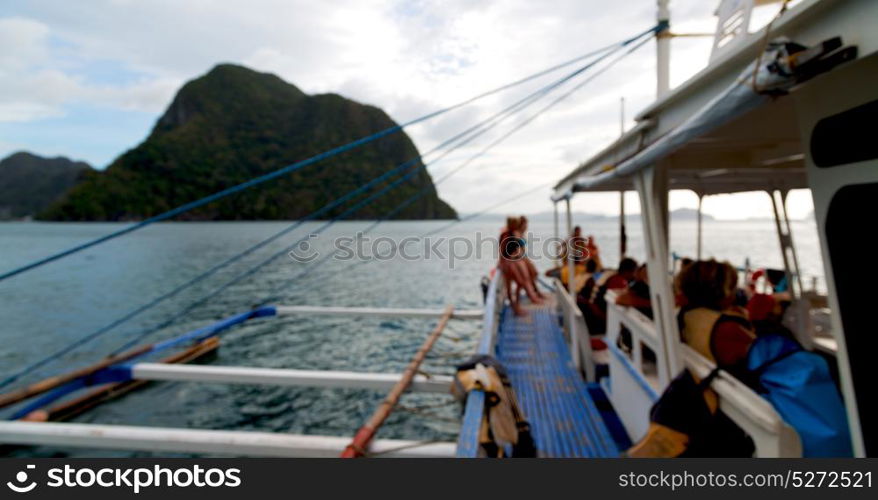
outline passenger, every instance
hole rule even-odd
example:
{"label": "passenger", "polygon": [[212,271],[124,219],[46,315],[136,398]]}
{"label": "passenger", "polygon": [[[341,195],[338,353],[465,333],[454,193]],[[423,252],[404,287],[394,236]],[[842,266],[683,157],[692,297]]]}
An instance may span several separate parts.
{"label": "passenger", "polygon": [[597,334],[606,332],[606,318],[607,314],[606,293],[609,290],[623,290],[627,289],[630,281],[634,279],[635,273],[638,267],[637,262],[630,258],[624,258],[620,263],[616,273],[604,273],[601,277],[599,281],[596,281],[594,295],[588,308],[590,313],[585,316],[591,334]]}
{"label": "passenger", "polygon": [[694,262],[681,271],[677,279],[677,287],[682,294],[684,303],[679,313],[678,318],[682,340],[701,355],[723,367],[738,367],[745,361],[748,350],[755,337],[752,326],[748,320],[746,310],[734,305],[737,286],[737,271],[731,265],[712,260]]}
{"label": "passenger", "polygon": [[625,258],[620,261],[619,267],[616,272],[608,276],[604,285],[606,289],[618,290],[627,288],[630,282],[635,278],[635,274],[638,268],[637,262],[631,258]]}
{"label": "passenger", "polygon": [[595,261],[598,269],[602,269],[603,267],[598,246],[596,244],[595,239],[593,235],[588,235],[585,241],[586,258]]}
{"label": "passenger", "polygon": [[[573,265],[574,279],[574,291],[578,293],[584,285],[587,278],[587,268],[585,263],[578,262]],[[566,262],[559,270],[559,278],[566,289],[569,289],[569,283],[570,263]]]}
{"label": "passenger", "polygon": [[[527,268],[530,275],[533,288],[538,296],[544,299],[545,297],[539,290],[537,281],[539,274],[535,265],[531,259],[527,255],[524,251],[523,261]],[[526,216],[522,215],[519,219],[519,225],[516,232],[522,244],[522,248],[526,246],[526,241],[525,236],[527,235],[528,223]]]}
{"label": "passenger", "polygon": [[589,303],[593,294],[596,282],[595,278],[595,274],[598,270],[598,266],[596,260],[590,259],[585,262],[585,273],[582,287],[578,290],[577,299],[577,303]]}
{"label": "passenger", "polygon": [[[499,245],[500,257],[498,265],[504,274],[507,294],[514,313],[519,316],[525,315],[525,311],[521,308],[519,296],[522,288],[533,303],[540,304],[544,301],[538,296],[533,286],[533,282],[527,265],[523,262],[524,250],[520,239],[516,234],[520,221],[516,218],[510,216],[507,220],[507,225],[500,237]],[[513,292],[513,284],[517,286]]]}
{"label": "passenger", "polygon": [[782,322],[784,310],[782,304],[776,300],[772,295],[766,294],[755,294],[749,300],[746,307],[749,318],[754,328],[754,332],[758,336],[774,334],[782,335],[794,339],[794,335]]}
{"label": "passenger", "polygon": [[572,235],[568,238],[567,245],[565,252],[565,262],[567,259],[567,252],[572,252],[574,262],[583,262],[587,257],[586,241],[582,236],[581,226],[575,226]]}
{"label": "passenger", "polygon": [[[678,280],[674,280],[673,287],[674,294],[675,298],[675,306],[680,307],[685,303],[685,299],[678,287]],[[679,271],[680,273],[686,268],[694,262],[694,260],[688,257],[684,257],[680,259],[680,267]]]}
{"label": "passenger", "polygon": [[788,283],[786,274],[783,270],[773,269],[765,269],[765,277],[771,285],[772,289],[775,294],[788,292]]}
{"label": "passenger", "polygon": [[618,296],[616,300],[616,304],[633,307],[638,310],[649,318],[653,318],[653,312],[651,306],[650,290],[646,264],[642,264],[637,270],[627,289]]}

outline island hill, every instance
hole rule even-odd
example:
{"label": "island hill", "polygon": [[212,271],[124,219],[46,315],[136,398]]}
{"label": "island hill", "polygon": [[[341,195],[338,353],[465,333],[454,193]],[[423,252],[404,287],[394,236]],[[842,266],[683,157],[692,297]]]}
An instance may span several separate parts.
{"label": "island hill", "polygon": [[[237,65],[223,64],[183,86],[144,142],[118,157],[104,172],[90,169],[77,173],[77,183],[36,215],[38,219],[70,221],[126,221],[146,218],[395,125],[388,115],[376,107],[361,104],[335,94],[308,95],[272,74],[260,73]],[[177,220],[250,220],[299,219],[339,197],[407,161],[420,159],[414,143],[401,131],[328,160],[317,163],[180,216]],[[423,169],[349,218],[376,219],[427,187],[424,195],[394,215],[396,219],[456,219],[456,212],[438,197],[429,174]],[[395,175],[391,179],[321,218],[330,218],[344,211],[347,207],[397,179]],[[0,185],[6,182],[0,168]]]}
{"label": "island hill", "polygon": [[87,163],[73,161],[65,157],[45,158],[25,152],[17,152],[0,161],[0,220],[19,219],[33,217],[62,196],[93,170]]}

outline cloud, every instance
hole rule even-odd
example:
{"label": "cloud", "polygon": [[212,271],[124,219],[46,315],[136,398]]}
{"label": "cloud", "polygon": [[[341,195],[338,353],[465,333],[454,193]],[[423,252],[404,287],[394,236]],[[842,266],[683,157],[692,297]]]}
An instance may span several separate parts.
{"label": "cloud", "polygon": [[[3,6],[9,17],[0,18],[0,47],[15,47],[0,51],[0,122],[21,123],[67,118],[84,132],[103,130],[107,125],[76,120],[67,115],[87,108],[154,115],[156,119],[184,82],[206,72],[218,62],[235,62],[276,74],[309,93],[335,92],[384,109],[400,123],[649,28],[654,22],[654,0],[609,3],[599,0],[558,0],[546,3],[527,0],[339,0],[331,2],[259,0],[249,2],[152,0],[148,2],[97,0],[77,3],[76,8],[60,9],[53,0],[32,0]],[[516,134],[499,147],[440,186],[440,194],[463,212],[475,211],[502,192],[558,178],[618,136],[620,98],[625,96],[629,128],[634,114],[652,101],[654,92],[654,52],[652,42]],[[548,82],[549,77],[411,128],[408,132],[423,152]],[[678,83],[706,65],[710,39],[675,39],[671,78]],[[672,4],[675,29],[690,32],[713,31],[712,2],[675,0]],[[433,176],[440,176],[548,102],[544,100],[436,166]],[[105,151],[89,158],[100,166],[134,144],[107,142]],[[520,208],[546,210],[546,198],[532,197]],[[78,156],[76,139],[56,146],[70,148],[69,155]],[[131,130],[117,137],[141,138],[148,130]],[[5,143],[20,145],[24,138],[11,137]],[[109,116],[99,111],[88,116]],[[616,210],[613,204],[598,209]]]}

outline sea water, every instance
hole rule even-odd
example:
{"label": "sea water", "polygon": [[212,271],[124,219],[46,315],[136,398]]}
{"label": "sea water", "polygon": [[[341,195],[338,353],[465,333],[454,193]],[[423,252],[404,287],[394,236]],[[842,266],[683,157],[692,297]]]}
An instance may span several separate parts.
{"label": "sea water", "polygon": [[[169,318],[226,283],[236,283],[161,330],[140,339],[144,343],[166,339],[248,309],[270,298],[273,304],[438,308],[450,303],[463,310],[482,307],[480,280],[496,262],[496,240],[502,221],[495,219],[463,221],[424,240],[415,237],[447,226],[447,221],[388,222],[354,239],[370,222],[340,222],[321,232],[322,222],[308,222],[288,235],[247,256],[192,287],[20,380],[16,385],[89,364]],[[0,283],[0,375],[6,376],[86,335],[291,224],[287,222],[160,223]],[[76,418],[76,422],[208,429],[249,430],[344,436],[352,436],[384,396],[377,391],[162,382],[102,405]],[[283,316],[254,320],[224,332],[216,357],[208,361],[213,365],[399,373],[435,325],[435,319]],[[87,223],[1,223],[0,228],[0,270],[6,270],[117,229],[123,224]],[[704,254],[742,265],[783,267],[773,221],[722,222],[704,221]],[[455,440],[461,408],[447,395],[408,394],[379,433],[380,438]],[[474,349],[481,321],[453,319],[423,366],[425,373],[449,375]],[[801,267],[809,288],[812,275],[823,288],[820,252],[813,220],[792,223]],[[552,266],[555,248],[553,223],[531,223],[528,250],[542,271]],[[584,233],[594,235],[606,265],[618,262],[618,222],[612,220],[582,221]],[[39,447],[11,451],[18,456],[151,456],[143,453]],[[692,256],[695,250],[695,221],[674,221],[671,225],[671,247],[677,254]],[[628,254],[641,262],[644,256],[640,225],[634,222],[628,226]],[[236,279],[274,254],[278,255],[256,273]],[[301,240],[292,256],[283,249]]]}

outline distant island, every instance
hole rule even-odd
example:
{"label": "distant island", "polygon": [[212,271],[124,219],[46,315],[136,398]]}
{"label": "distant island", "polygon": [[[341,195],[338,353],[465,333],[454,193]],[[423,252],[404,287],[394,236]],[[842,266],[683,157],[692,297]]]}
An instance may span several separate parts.
{"label": "distant island", "polygon": [[62,196],[74,186],[83,180],[87,174],[94,171],[87,163],[74,161],[64,157],[46,158],[25,152],[17,152],[0,161],[0,220],[24,219],[33,217]]}
{"label": "distant island", "polygon": [[[101,172],[81,163],[50,179],[42,172],[52,161],[29,154],[30,162],[21,162],[22,153],[9,157],[0,164],[0,209],[10,218],[33,217],[44,220],[75,221],[128,221],[146,218],[354,140],[396,125],[386,113],[375,107],[358,103],[335,94],[308,95],[273,74],[257,72],[238,65],[220,64],[205,75],[182,86],[145,141],[120,156]],[[335,158],[326,160],[180,216],[178,220],[268,220],[301,218],[353,189],[407,161],[415,160],[414,167],[421,165],[417,148],[407,135],[401,131]],[[454,209],[438,197],[430,175],[423,169],[349,218],[374,220],[425,188],[427,193],[397,213],[395,219],[449,219],[458,217]],[[393,182],[395,176],[353,202]],[[347,209],[345,205],[324,216],[330,218]],[[27,180],[34,177],[47,180],[38,186]],[[16,187],[31,184],[34,190]]]}

